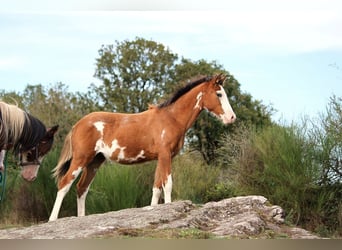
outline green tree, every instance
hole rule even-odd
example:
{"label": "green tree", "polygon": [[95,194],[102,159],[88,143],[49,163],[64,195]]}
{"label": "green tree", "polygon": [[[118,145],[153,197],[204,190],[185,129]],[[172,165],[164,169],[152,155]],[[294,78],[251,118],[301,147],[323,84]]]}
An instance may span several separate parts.
{"label": "green tree", "polygon": [[24,96],[23,101],[24,110],[38,118],[48,127],[58,124],[59,128],[57,136],[55,136],[55,143],[57,147],[61,146],[65,136],[79,119],[90,112],[96,110],[96,106],[90,95],[77,92],[75,93],[69,92],[68,86],[60,82],[55,83],[55,84],[47,86],[42,86],[41,84],[35,85],[27,85],[23,92],[22,96]]}
{"label": "green tree", "polygon": [[149,103],[155,103],[162,96],[166,93],[173,81],[174,63],[178,56],[173,53],[163,45],[154,41],[141,38],[137,38],[132,41],[126,40],[122,42],[116,41],[114,45],[103,46],[99,51],[99,58],[96,59],[96,66],[95,77],[99,78],[103,83],[97,87],[93,86],[98,96],[99,102],[103,103],[103,109],[118,112],[140,112],[147,109]]}

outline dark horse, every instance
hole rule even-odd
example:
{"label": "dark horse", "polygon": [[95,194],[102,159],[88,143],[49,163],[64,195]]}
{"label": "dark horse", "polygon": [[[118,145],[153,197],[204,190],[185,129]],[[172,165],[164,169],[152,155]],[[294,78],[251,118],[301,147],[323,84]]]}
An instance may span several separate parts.
{"label": "dark horse", "polygon": [[50,221],[56,220],[64,197],[79,174],[83,172],[77,185],[77,198],[78,216],[85,216],[85,201],[88,190],[97,170],[106,159],[125,164],[133,164],[158,159],[155,175],[151,205],[157,205],[162,189],[164,193],[165,203],[171,202],[172,181],[171,172],[171,159],[179,152],[183,145],[186,132],[192,125],[201,112],[205,109],[212,113],[225,124],[233,123],[236,117],[230,105],[226,94],[222,85],[226,77],[222,75],[212,77],[205,77],[190,83],[179,90],[167,101],[157,106],[152,106],[146,111],[135,114],[100,112],[90,113],[78,121],[66,137],[59,161],[54,171],[58,184],[58,191],[53,210],[50,216]]}
{"label": "dark horse", "polygon": [[47,129],[43,123],[38,119],[14,105],[11,105],[4,102],[0,101],[0,170],[4,170],[4,158],[7,150],[13,149],[14,154],[19,157],[19,165],[22,167],[21,174],[24,179],[28,181],[32,181],[36,178],[42,159],[50,150],[53,143],[54,135],[58,129],[58,125],[52,127]]}

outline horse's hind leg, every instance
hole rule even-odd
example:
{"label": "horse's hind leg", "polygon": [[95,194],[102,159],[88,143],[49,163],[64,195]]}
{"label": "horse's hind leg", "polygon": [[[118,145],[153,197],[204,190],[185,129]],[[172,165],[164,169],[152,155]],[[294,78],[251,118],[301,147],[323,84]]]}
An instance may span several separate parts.
{"label": "horse's hind leg", "polygon": [[54,205],[53,209],[50,216],[49,221],[53,221],[57,219],[58,217],[59,211],[62,204],[63,199],[70,189],[70,188],[74,181],[82,171],[80,167],[78,169],[74,171],[70,171],[72,164],[67,173],[66,173],[58,184],[58,190],[56,199]]}
{"label": "horse's hind leg", "polygon": [[68,192],[73,183],[82,171],[83,166],[85,166],[90,162],[92,158],[90,158],[90,160],[86,158],[76,158],[76,157],[72,159],[72,160],[69,168],[65,175],[58,181],[58,190],[56,199],[54,205],[53,209],[50,216],[49,221],[53,221],[57,219],[58,218],[58,214],[63,200],[65,196]]}
{"label": "horse's hind leg", "polygon": [[87,194],[89,190],[89,188],[96,174],[97,169],[99,168],[101,164],[105,161],[105,157],[101,154],[97,154],[94,158],[88,165],[89,166],[85,167],[78,183],[77,184],[77,206],[78,216],[84,216],[85,214],[85,202]]}

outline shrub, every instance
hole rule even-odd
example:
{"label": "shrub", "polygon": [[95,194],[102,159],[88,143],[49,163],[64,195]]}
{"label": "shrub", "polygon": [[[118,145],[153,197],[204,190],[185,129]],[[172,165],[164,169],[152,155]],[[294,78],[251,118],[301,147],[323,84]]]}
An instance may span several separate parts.
{"label": "shrub", "polygon": [[262,195],[268,198],[271,203],[281,205],[287,213],[287,221],[294,224],[298,224],[310,230],[314,230],[324,235],[336,233],[340,235],[341,221],[341,205],[342,195],[340,181],[333,184],[322,185],[322,178],[326,177],[322,173],[322,163],[318,157],[324,145],[318,145],[310,134],[314,131],[305,124],[301,126],[292,125],[287,126],[274,125],[259,131],[243,127],[239,135],[226,136],[222,143],[221,153],[222,157],[227,156],[220,162],[223,162],[222,168],[226,168],[226,176],[227,182],[232,184],[242,194],[249,194]]}

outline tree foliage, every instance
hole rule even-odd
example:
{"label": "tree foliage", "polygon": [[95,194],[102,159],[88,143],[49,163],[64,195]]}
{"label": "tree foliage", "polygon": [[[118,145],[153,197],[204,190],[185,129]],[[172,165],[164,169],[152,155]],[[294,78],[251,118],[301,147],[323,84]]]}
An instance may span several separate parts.
{"label": "tree foliage", "polygon": [[122,42],[116,41],[115,45],[103,45],[99,52],[100,57],[96,59],[96,67],[95,76],[102,80],[102,84],[94,90],[98,95],[99,99],[103,104],[104,109],[117,112],[140,112],[147,109],[149,103],[154,103],[166,93],[173,79],[173,74],[177,55],[173,53],[163,45],[154,41],[138,38],[132,42],[127,40]]}

